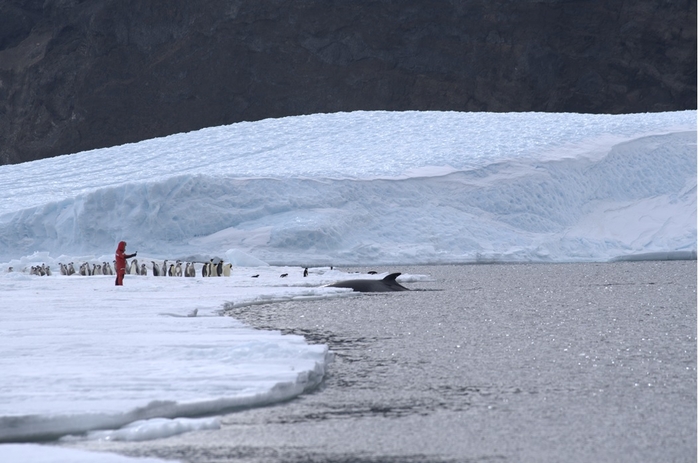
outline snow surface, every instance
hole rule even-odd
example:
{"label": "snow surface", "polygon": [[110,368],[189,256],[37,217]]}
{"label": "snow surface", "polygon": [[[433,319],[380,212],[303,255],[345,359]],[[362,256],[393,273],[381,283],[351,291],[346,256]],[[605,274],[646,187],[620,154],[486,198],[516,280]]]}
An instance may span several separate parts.
{"label": "snow surface", "polygon": [[[0,442],[26,442],[57,439],[143,440],[161,438],[185,432],[219,428],[218,417],[201,417],[288,400],[317,387],[333,357],[326,345],[308,345],[303,337],[253,329],[220,313],[224,307],[245,307],[292,300],[325,299],[360,296],[348,289],[323,286],[347,278],[381,278],[386,275],[354,275],[328,268],[311,268],[306,278],[301,267],[235,267],[230,277],[186,278],[127,275],[123,287],[114,286],[114,276],[36,276],[14,271],[0,274],[2,305],[0,317],[0,372]],[[66,461],[75,461],[60,452],[51,460],[43,446],[0,445],[0,461]],[[420,275],[401,275],[402,283],[425,279]]]}
{"label": "snow surface", "polygon": [[[0,295],[0,372],[0,442],[27,442],[45,438],[134,440],[160,438],[183,432],[217,428],[219,419],[198,417],[292,398],[317,386],[333,356],[325,346],[309,345],[300,337],[252,329],[219,313],[225,303],[241,307],[300,298],[359,297],[348,290],[322,286],[349,277],[327,265],[361,264],[366,265],[510,261],[563,262],[645,258],[693,258],[696,252],[697,112],[621,115],[356,112],[295,117],[238,124],[0,168]],[[196,279],[127,275],[124,287],[115,287],[111,276],[61,276],[57,263],[111,262],[117,242],[123,238],[150,270],[151,261],[198,261]],[[125,457],[33,444],[2,444],[0,461],[135,461]],[[199,268],[213,257],[234,264],[231,277],[201,278]],[[29,267],[44,263],[53,269],[52,277],[30,276]],[[401,275],[401,283],[421,280],[422,275]],[[302,277],[302,266],[312,267],[310,277]]]}
{"label": "snow surface", "polygon": [[153,458],[132,458],[115,454],[100,452],[85,451],[49,446],[42,446],[31,444],[6,444],[0,446],[0,454],[3,462],[10,463],[165,463],[171,460],[165,460]]}
{"label": "snow surface", "polygon": [[[225,302],[237,307],[291,300],[357,296],[346,289],[322,286],[348,277],[342,271],[314,268],[306,278],[301,268],[265,267],[261,268],[237,268],[231,277],[207,278],[185,278],[126,275],[124,287],[116,287],[112,276],[74,276],[36,277],[14,272],[0,276],[4,306],[0,314],[0,371],[4,372],[0,393],[0,440],[33,439],[122,425],[144,418],[190,416],[287,399],[316,386],[331,355],[323,345],[307,345],[302,337],[252,329],[229,317],[219,316]],[[280,271],[290,275],[283,280]]]}

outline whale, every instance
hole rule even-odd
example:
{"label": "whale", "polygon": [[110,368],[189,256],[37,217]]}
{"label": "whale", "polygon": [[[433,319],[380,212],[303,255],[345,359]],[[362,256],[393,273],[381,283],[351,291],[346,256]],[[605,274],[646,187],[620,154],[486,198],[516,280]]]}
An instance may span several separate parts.
{"label": "whale", "polygon": [[372,279],[364,279],[346,280],[326,285],[328,287],[345,288],[349,288],[354,291],[363,292],[381,292],[408,291],[409,289],[399,284],[395,279],[402,273],[392,273],[380,280]]}

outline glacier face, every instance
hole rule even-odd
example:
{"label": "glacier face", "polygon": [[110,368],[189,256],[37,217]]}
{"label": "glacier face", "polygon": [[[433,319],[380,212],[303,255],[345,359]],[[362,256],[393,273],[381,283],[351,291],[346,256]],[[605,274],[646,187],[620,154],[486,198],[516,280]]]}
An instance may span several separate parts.
{"label": "glacier face", "polygon": [[[565,114],[411,113],[362,112],[294,117],[206,129],[128,145],[0,168],[0,184],[6,185],[7,199],[0,209],[0,262],[43,251],[55,255],[109,255],[119,240],[128,240],[130,249],[169,259],[187,255],[219,255],[235,249],[270,263],[311,265],[447,263],[485,261],[603,261],[622,256],[659,252],[694,252],[696,248],[696,217],[697,149],[694,111],[675,113],[611,116]],[[47,190],[35,185],[51,177]]]}

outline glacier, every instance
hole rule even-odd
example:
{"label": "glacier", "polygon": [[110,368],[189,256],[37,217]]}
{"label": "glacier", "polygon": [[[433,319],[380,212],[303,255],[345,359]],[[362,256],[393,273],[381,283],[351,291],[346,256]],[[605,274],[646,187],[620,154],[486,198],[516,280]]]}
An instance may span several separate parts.
{"label": "glacier", "polygon": [[129,248],[159,258],[215,257],[234,252],[275,265],[358,265],[493,262],[559,262],[602,261],[649,256],[693,259],[696,251],[697,111],[617,115],[527,113],[362,112],[318,114],[235,124],[0,168],[0,184],[5,196],[0,208],[0,262],[4,263],[45,252],[54,266],[58,256],[109,256],[119,240],[127,240]]}

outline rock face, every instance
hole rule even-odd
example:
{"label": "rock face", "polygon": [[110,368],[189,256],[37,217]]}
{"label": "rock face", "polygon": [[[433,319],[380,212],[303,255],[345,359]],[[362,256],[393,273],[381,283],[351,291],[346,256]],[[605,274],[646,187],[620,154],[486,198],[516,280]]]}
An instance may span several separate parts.
{"label": "rock face", "polygon": [[505,0],[213,0],[0,0],[0,164],[15,163],[241,121],[322,112],[365,110],[550,111],[567,112],[620,113],[696,109],[696,29],[697,3],[693,0]]}

